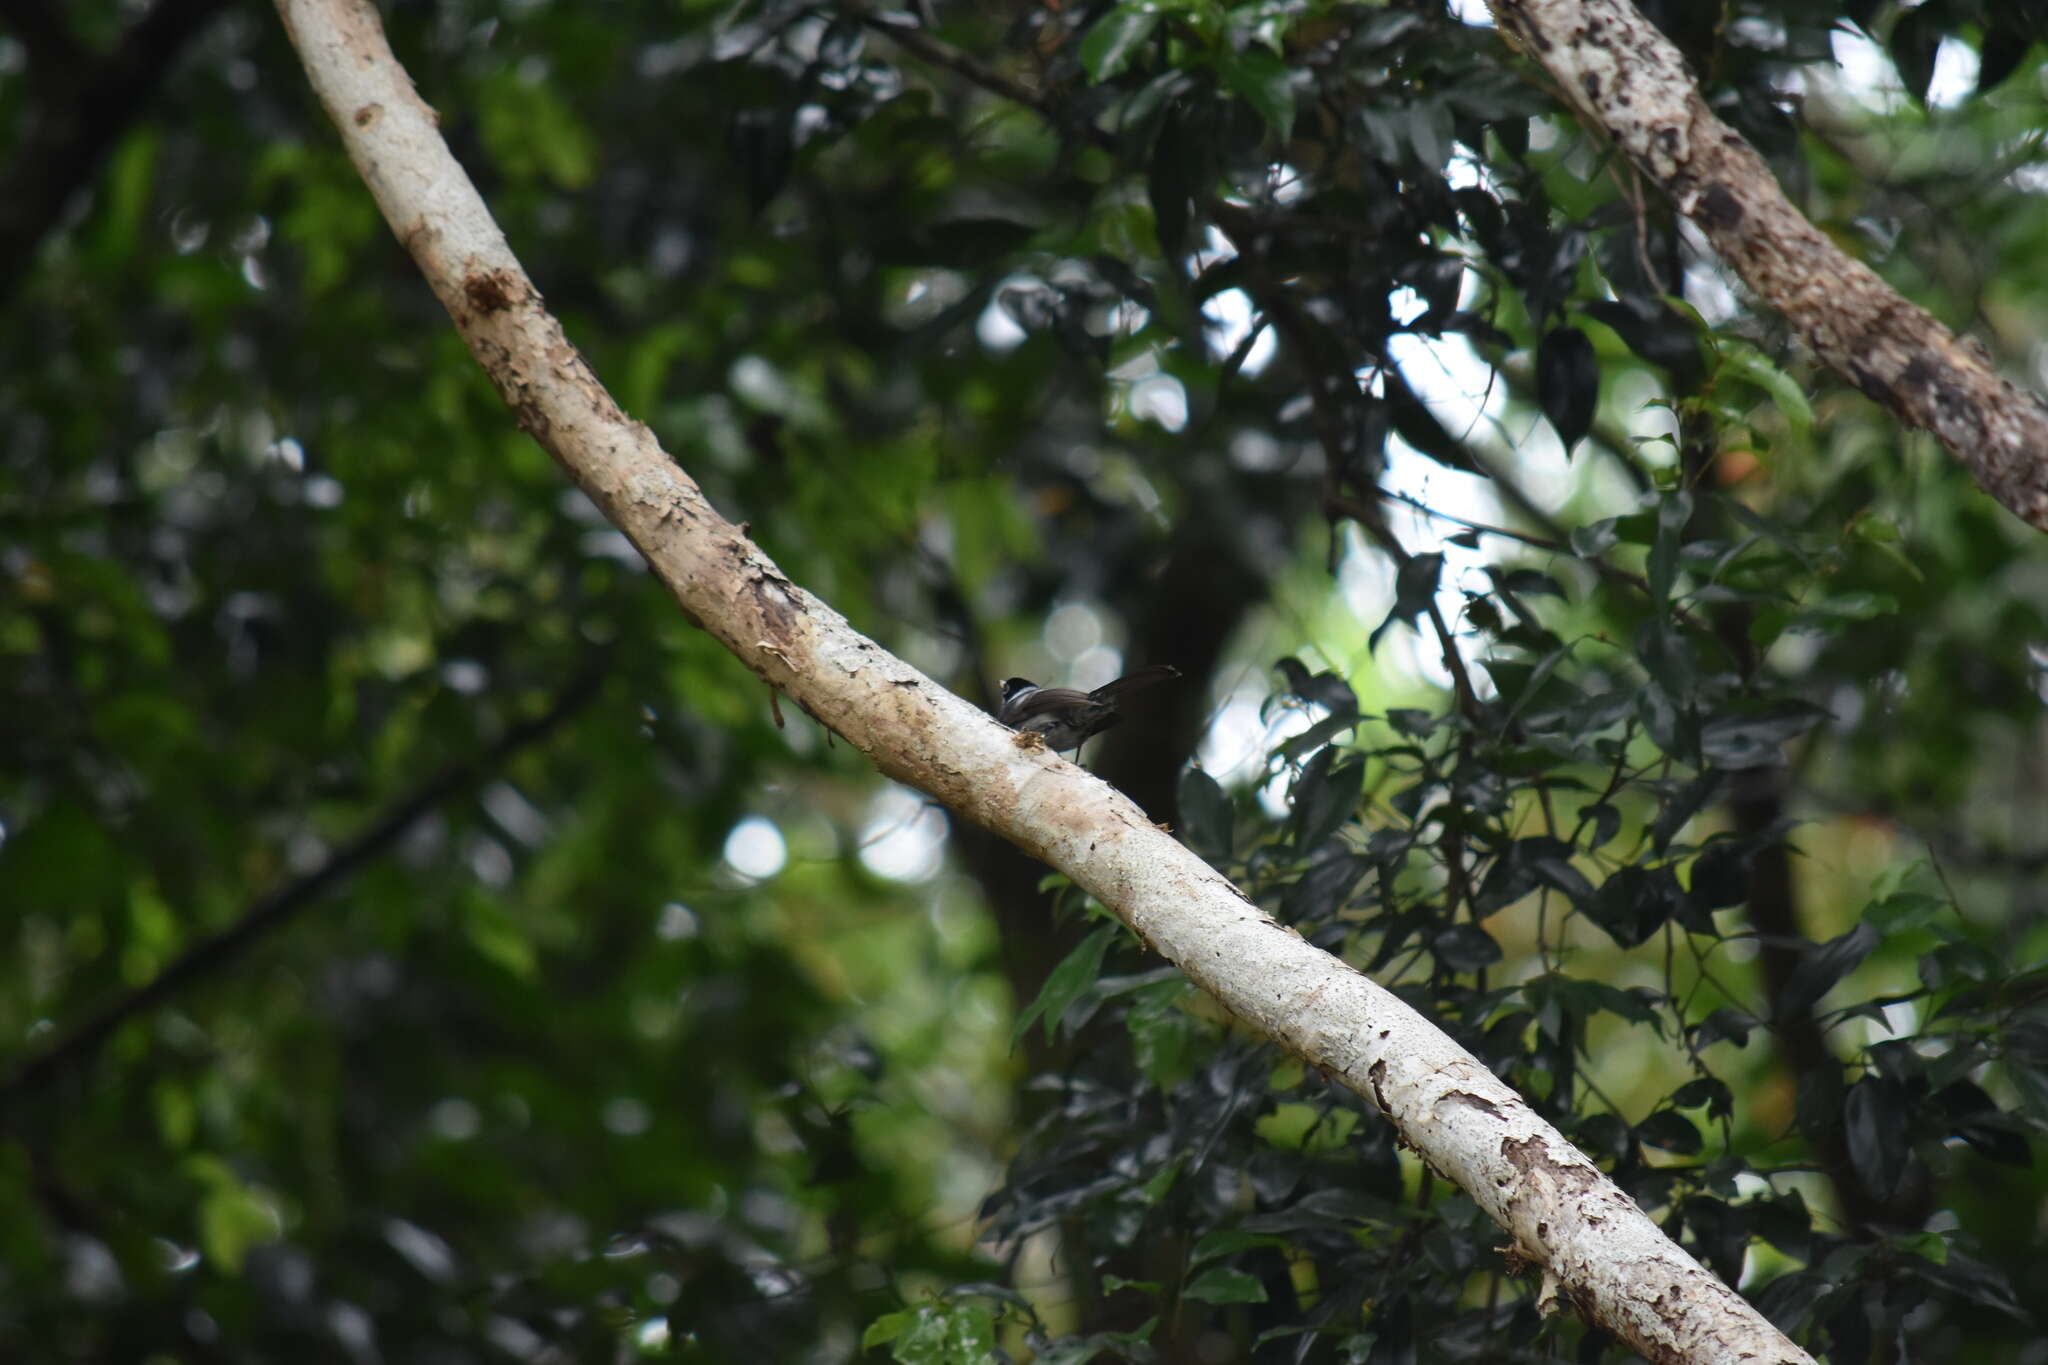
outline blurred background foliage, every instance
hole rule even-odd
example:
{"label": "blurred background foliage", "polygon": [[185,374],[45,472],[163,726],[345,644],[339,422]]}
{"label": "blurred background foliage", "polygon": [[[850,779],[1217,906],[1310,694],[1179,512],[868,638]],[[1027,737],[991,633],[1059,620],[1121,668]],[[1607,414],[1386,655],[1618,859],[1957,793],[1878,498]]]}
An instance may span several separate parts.
{"label": "blurred background foliage", "polygon": [[[979,700],[1006,674],[1091,684],[1152,661],[1187,673],[1108,740],[1095,764],[1288,923],[1396,986],[1540,1105],[1695,1252],[1831,1361],[2044,1360],[2039,1135],[2048,1112],[2042,873],[2048,866],[2048,546],[1976,492],[1946,453],[1822,371],[1500,41],[1477,6],[1271,2],[927,5],[403,1],[384,7],[396,47],[553,308],[623,402],[788,571],[900,654]],[[0,1037],[0,1356],[26,1361],[951,1360],[1592,1360],[1626,1355],[1569,1314],[1547,1319],[1472,1205],[1401,1149],[1380,1117],[1225,1019],[1032,864],[877,777],[683,622],[631,553],[498,407],[320,119],[270,10],[243,0],[0,2],[0,421]],[[1815,221],[2029,385],[2048,384],[2048,30],[2034,2],[1646,4]]]}

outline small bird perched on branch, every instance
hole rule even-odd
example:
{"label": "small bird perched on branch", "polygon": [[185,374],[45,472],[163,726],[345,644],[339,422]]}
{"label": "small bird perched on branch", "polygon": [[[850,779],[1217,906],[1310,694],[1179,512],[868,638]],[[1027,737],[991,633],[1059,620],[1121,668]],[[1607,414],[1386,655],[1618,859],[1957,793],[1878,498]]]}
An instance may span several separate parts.
{"label": "small bird perched on branch", "polygon": [[1026,678],[1014,677],[1001,682],[1001,702],[995,713],[998,720],[1023,734],[1036,734],[1054,751],[1079,750],[1086,740],[1118,723],[1123,718],[1118,706],[1126,695],[1180,676],[1178,668],[1165,664],[1142,668],[1088,692],[1071,688],[1038,686]]}

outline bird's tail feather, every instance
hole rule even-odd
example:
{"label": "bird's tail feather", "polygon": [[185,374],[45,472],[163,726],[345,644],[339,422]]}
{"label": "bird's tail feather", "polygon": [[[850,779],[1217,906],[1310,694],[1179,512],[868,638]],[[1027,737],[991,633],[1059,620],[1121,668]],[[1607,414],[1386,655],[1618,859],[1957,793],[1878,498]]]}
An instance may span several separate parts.
{"label": "bird's tail feather", "polygon": [[1092,691],[1089,695],[1093,700],[1106,701],[1180,676],[1179,670],[1171,665],[1154,665],[1134,671]]}

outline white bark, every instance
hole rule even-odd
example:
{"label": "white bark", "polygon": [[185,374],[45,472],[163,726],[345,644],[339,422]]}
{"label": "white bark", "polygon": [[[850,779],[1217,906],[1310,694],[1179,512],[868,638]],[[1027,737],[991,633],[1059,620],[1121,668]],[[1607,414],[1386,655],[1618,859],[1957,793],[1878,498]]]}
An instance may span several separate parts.
{"label": "white bark", "polygon": [[637,547],[692,619],[894,778],[913,784],[1070,876],[1233,1012],[1377,1105],[1434,1168],[1460,1185],[1511,1235],[1516,1256],[1542,1269],[1581,1310],[1653,1361],[1808,1362],[1750,1306],[1661,1234],[1634,1203],[1484,1067],[1387,991],[1269,917],[1112,788],[1042,749],[1025,747],[988,716],[895,658],[787,578],[732,524],[719,515],[645,428],[622,414],[548,312],[388,47],[375,11],[365,0],[279,0],[279,9],[316,89],[377,201],[515,415]]}
{"label": "white bark", "polygon": [[1488,0],[1498,24],[1553,77],[1582,117],[1606,131],[1644,174],[1661,186],[1761,300],[1784,315],[1825,363],[1908,424],[1930,430],[1966,465],[1979,487],[2038,529],[2048,530],[2048,403],[1997,374],[1980,346],[1965,342],[1817,230],[1787,199],[1758,152],[1706,107],[1677,49],[1626,0]]}

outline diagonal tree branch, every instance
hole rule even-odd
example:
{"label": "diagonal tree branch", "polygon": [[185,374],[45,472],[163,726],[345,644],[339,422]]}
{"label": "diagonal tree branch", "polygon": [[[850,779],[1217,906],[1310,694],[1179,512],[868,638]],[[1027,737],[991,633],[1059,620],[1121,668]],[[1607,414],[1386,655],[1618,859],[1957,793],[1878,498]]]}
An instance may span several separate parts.
{"label": "diagonal tree branch", "polygon": [[64,1074],[86,1063],[122,1025],[172,998],[194,982],[219,973],[393,845],[424,816],[481,783],[516,754],[542,740],[594,698],[605,673],[601,663],[587,668],[541,711],[510,726],[482,752],[452,764],[399,799],[366,828],[336,849],[313,871],[260,897],[231,925],[191,946],[149,981],[109,1003],[0,1083],[0,1123],[13,1110]]}
{"label": "diagonal tree branch", "polygon": [[1812,1361],[1744,1300],[1665,1237],[1634,1203],[1505,1084],[1393,994],[1273,920],[1113,788],[1013,733],[857,632],[838,613],[789,580],[660,448],[649,429],[621,412],[543,304],[392,52],[368,0],[279,0],[279,10],[313,85],[381,209],[518,420],[638,549],[687,614],[745,664],[897,779],[912,784],[1066,874],[1241,1019],[1377,1106],[1433,1167],[1455,1181],[1512,1236],[1512,1258],[1544,1269],[1549,1307],[1569,1301],[1652,1360],[1789,1365]]}
{"label": "diagonal tree branch", "polygon": [[1794,208],[1755,149],[1707,107],[1676,48],[1627,0],[1489,0],[1500,28],[1545,69],[1584,119],[1607,132],[1643,173],[1659,185],[1762,301],[1785,316],[1823,361],[1907,424],[1931,430],[1964,464],[1980,488],[2034,527],[2048,531],[2048,402],[1999,375],[1981,348],[1960,338],[1835,244]]}

